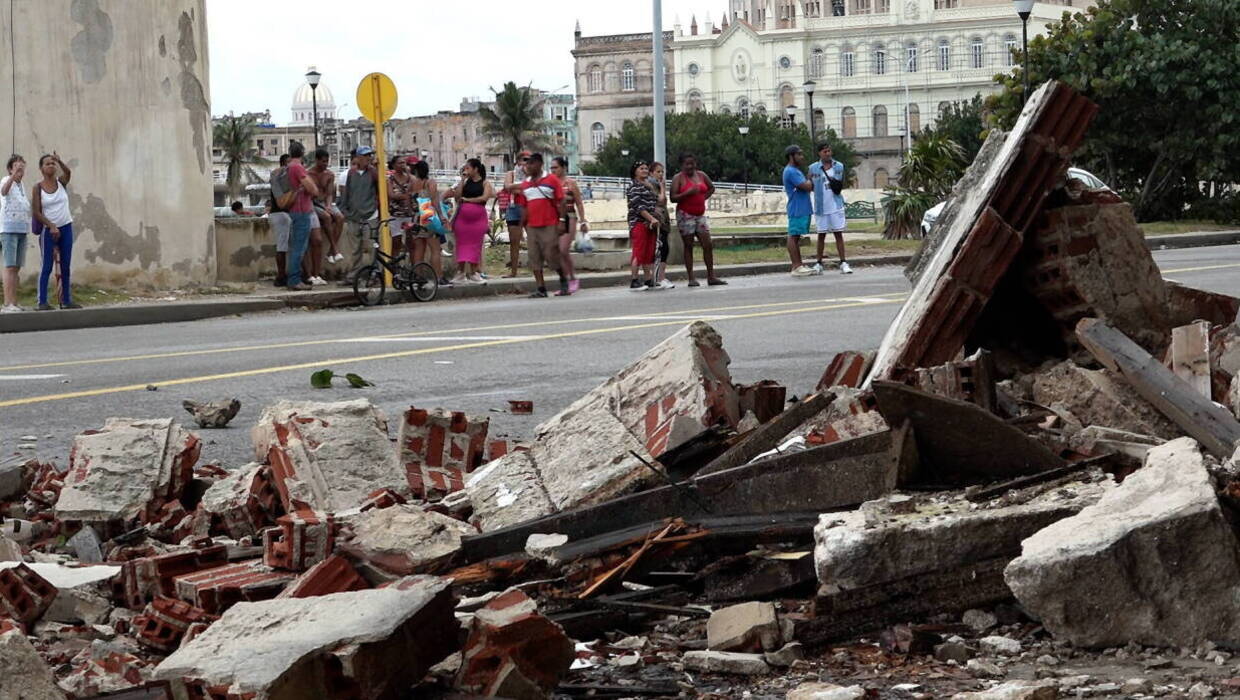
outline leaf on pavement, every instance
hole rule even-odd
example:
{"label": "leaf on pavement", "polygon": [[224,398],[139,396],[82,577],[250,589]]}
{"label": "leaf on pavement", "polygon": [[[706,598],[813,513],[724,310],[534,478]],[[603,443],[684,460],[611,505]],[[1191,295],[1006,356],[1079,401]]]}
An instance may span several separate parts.
{"label": "leaf on pavement", "polygon": [[374,383],[366,380],[357,374],[349,373],[344,376],[353,388],[361,388],[370,386],[374,386]]}
{"label": "leaf on pavement", "polygon": [[312,374],[310,380],[312,387],[318,389],[325,389],[331,387],[334,374],[332,370],[328,369],[324,369]]}

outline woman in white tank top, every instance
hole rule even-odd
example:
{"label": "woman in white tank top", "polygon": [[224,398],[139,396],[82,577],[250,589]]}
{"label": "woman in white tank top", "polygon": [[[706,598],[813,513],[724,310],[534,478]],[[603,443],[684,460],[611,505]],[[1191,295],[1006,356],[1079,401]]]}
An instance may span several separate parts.
{"label": "woman in white tank top", "polygon": [[70,274],[73,239],[72,221],[67,186],[71,177],[71,171],[57,153],[40,157],[39,166],[43,178],[34,189],[31,203],[41,247],[42,261],[38,291],[38,311],[51,310],[48,300],[48,284],[54,263],[59,261],[61,291],[59,295],[60,309],[75,309],[82,308],[71,300]]}

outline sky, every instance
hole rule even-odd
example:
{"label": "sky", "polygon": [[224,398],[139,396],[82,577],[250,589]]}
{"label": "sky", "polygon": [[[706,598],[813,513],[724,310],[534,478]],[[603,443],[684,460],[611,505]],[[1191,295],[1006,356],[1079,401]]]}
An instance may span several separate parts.
{"label": "sky", "polygon": [[[263,0],[206,0],[209,42],[211,107],[214,115],[270,110],[275,123],[288,123],[291,100],[310,64],[315,66],[334,95],[342,118],[358,116],[355,94],[358,83],[368,72],[386,72],[397,85],[399,118],[457,109],[462,97],[487,97],[509,80],[547,90],[573,92],[573,30],[578,20],[585,36],[650,31],[654,19],[650,0],[624,2],[617,0]],[[727,6],[726,0],[663,0],[664,29],[670,30],[678,14],[686,26],[695,12],[702,23],[708,11],[717,24]]]}

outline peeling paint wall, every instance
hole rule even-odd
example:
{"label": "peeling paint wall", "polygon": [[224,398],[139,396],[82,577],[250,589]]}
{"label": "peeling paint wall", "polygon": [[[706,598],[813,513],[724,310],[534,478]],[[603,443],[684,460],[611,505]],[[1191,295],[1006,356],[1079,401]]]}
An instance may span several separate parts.
{"label": "peeling paint wall", "polygon": [[[75,232],[74,279],[81,283],[167,287],[213,282],[216,271],[210,159],[211,135],[205,0],[0,0],[0,151],[22,153],[33,167],[41,154],[57,151],[74,170],[70,190]],[[37,273],[37,249],[22,273],[25,278]],[[33,172],[26,184],[29,189],[36,178]]]}

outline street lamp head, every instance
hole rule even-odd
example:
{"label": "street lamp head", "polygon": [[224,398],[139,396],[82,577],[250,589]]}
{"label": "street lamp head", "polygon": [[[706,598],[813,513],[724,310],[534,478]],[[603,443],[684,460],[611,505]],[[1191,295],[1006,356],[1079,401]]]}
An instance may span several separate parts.
{"label": "street lamp head", "polygon": [[790,117],[794,117],[796,113],[797,109],[795,105],[790,105],[786,107],[786,114]]}
{"label": "street lamp head", "polygon": [[320,82],[321,78],[321,74],[312,66],[306,74],[305,76],[308,83],[312,89],[316,89]]}
{"label": "street lamp head", "polygon": [[749,126],[739,126],[738,131],[740,135],[745,136],[749,134],[750,128]]}
{"label": "street lamp head", "polygon": [[807,80],[803,85],[804,90],[807,95],[812,97],[815,91],[816,83],[812,80]]}
{"label": "street lamp head", "polygon": [[622,149],[621,151],[621,155],[625,157],[629,156],[630,152],[628,149]]}
{"label": "street lamp head", "polygon": [[1034,0],[1014,0],[1015,9],[1022,20],[1027,20],[1031,14],[1034,4]]}

